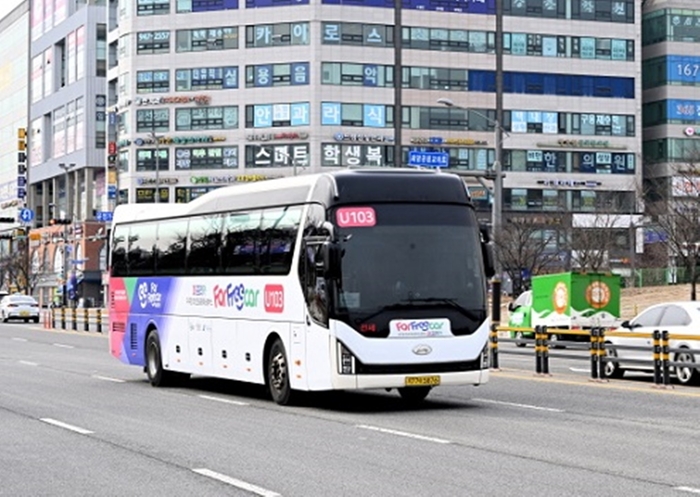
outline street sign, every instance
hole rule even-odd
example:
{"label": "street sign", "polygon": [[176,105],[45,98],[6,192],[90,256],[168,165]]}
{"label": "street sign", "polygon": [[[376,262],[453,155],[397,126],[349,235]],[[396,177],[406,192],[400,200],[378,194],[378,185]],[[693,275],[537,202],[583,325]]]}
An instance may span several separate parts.
{"label": "street sign", "polygon": [[24,208],[19,211],[19,220],[25,223],[29,223],[33,221],[34,217],[34,211],[30,209],[26,208]]}
{"label": "street sign", "polygon": [[449,166],[449,153],[445,152],[433,152],[413,151],[409,151],[408,156],[408,165],[414,166],[438,168]]}
{"label": "street sign", "polygon": [[96,220],[99,222],[111,222],[113,219],[113,213],[110,211],[97,211],[96,216]]}

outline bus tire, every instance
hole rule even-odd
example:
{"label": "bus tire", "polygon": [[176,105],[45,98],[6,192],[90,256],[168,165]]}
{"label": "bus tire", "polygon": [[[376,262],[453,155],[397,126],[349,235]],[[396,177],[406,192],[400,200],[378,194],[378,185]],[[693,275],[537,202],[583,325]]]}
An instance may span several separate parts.
{"label": "bus tire", "polygon": [[163,387],[178,384],[190,377],[188,374],[174,372],[165,370],[162,365],[162,350],[157,330],[153,329],[148,334],[146,342],[146,366],[145,368],[149,381],[153,387]]}
{"label": "bus tire", "polygon": [[291,403],[293,398],[293,392],[290,385],[289,374],[289,365],[283,343],[278,337],[270,348],[267,365],[267,372],[266,379],[268,388],[273,401],[280,405],[287,405]]}
{"label": "bus tire", "polygon": [[411,405],[415,405],[419,404],[424,401],[427,396],[433,387],[427,386],[422,386],[420,387],[406,387],[398,389],[400,395],[403,401],[407,404]]}

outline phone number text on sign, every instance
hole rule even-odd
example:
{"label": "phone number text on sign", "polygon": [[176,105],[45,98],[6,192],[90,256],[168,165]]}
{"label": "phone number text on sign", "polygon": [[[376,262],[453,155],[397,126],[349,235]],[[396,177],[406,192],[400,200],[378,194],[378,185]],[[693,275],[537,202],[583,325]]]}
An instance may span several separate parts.
{"label": "phone number text on sign", "polygon": [[375,210],[371,207],[347,207],[338,209],[336,213],[336,222],[339,227],[372,227],[376,225],[376,215]]}

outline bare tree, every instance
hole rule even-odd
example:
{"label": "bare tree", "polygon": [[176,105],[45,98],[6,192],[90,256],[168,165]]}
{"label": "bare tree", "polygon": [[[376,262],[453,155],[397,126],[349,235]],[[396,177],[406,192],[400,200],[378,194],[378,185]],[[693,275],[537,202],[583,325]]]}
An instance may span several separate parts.
{"label": "bare tree", "polygon": [[38,252],[30,261],[29,247],[27,239],[15,239],[11,251],[3,255],[0,259],[0,267],[4,276],[3,281],[7,282],[8,287],[15,287],[18,291],[31,296],[37,284],[42,270],[38,257]]}
{"label": "bare tree", "polygon": [[649,211],[654,222],[664,237],[668,255],[674,259],[676,266],[685,269],[688,281],[691,285],[691,300],[697,300],[697,283],[700,278],[700,271],[697,266],[700,261],[700,165],[696,163],[691,163],[678,168],[669,185],[652,187],[647,192],[652,201],[648,203]]}
{"label": "bare tree", "polygon": [[557,244],[561,231],[559,226],[547,224],[542,217],[508,217],[500,232],[494,235],[495,254],[513,283],[513,296],[523,292],[522,272],[526,272],[531,275],[535,275],[557,266],[561,266],[561,261]]}

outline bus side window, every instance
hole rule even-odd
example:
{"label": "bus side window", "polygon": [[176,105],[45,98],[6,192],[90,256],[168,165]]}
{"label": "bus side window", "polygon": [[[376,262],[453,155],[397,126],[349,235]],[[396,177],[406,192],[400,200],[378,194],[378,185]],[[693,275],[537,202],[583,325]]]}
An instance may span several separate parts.
{"label": "bus side window", "polygon": [[218,272],[219,268],[219,256],[221,233],[221,216],[203,216],[192,218],[189,223],[187,251],[187,274],[209,274]]}
{"label": "bus side window", "polygon": [[110,260],[111,275],[115,277],[120,277],[127,276],[127,259],[126,244],[128,236],[129,227],[117,226],[115,229],[112,242],[113,244],[113,249],[111,252],[111,262]]}
{"label": "bus side window", "polygon": [[132,224],[129,231],[127,244],[128,252],[127,256],[129,276],[153,276],[155,267],[154,249],[156,241],[156,226],[155,222]]}

